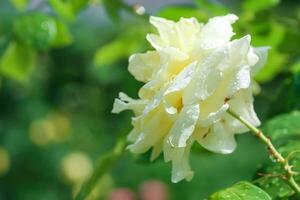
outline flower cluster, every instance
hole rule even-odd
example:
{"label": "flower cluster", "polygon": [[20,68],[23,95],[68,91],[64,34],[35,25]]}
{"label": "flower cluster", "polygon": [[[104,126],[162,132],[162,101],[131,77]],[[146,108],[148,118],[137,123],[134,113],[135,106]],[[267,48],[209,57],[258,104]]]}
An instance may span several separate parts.
{"label": "flower cluster", "polygon": [[190,168],[189,161],[189,155],[192,145],[195,141],[208,150],[219,153],[226,154],[231,153],[236,147],[234,135],[249,130],[245,126],[225,112],[229,107],[257,127],[260,123],[253,108],[252,85],[251,77],[266,61],[267,47],[255,48],[250,45],[251,36],[247,35],[239,39],[230,40],[234,33],[231,25],[239,18],[231,13],[225,16],[211,18],[206,24],[199,23],[195,18],[182,18],[177,22],[172,21],[157,17],[150,17],[150,23],[158,30],[158,34],[148,34],[147,39],[155,50],[132,55],[129,59],[129,71],[137,80],[145,83],[139,92],[139,99],[135,100],[121,92],[118,97],[115,101],[112,113],[118,113],[124,110],[132,110],[135,116],[132,120],[133,129],[128,136],[128,140],[132,143],[127,147],[131,152],[139,154],[152,149],[151,160],[155,159],[162,151],[165,161],[172,161],[172,181],[177,182],[184,179],[189,180],[193,177],[193,172]]}

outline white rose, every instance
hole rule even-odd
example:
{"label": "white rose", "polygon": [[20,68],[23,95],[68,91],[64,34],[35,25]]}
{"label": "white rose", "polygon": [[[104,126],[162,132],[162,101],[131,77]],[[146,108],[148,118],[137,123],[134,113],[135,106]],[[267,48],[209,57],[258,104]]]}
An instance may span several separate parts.
{"label": "white rose", "polygon": [[253,48],[250,44],[250,35],[230,41],[233,34],[231,24],[238,19],[235,15],[229,14],[225,16],[211,18],[206,24],[198,23],[195,18],[182,18],[177,22],[155,17],[150,17],[150,23],[157,28],[159,34],[148,34],[147,39],[155,49],[145,53],[132,55],[129,60],[129,71],[136,79],[145,83],[139,92],[140,99],[136,100],[132,99],[123,93],[115,101],[112,113],[118,113],[124,110],[133,110],[135,115],[132,119],[133,129],[127,139],[132,143],[127,148],[134,153],[143,153],[152,148],[151,160],[155,159],[163,151],[165,161],[172,161],[172,181],[177,182],[183,179],[190,180],[193,176],[188,160],[191,147],[195,141],[210,151],[226,154],[233,152],[236,146],[234,135],[249,130],[244,125],[225,112],[229,107],[257,127],[260,123],[253,108],[253,100],[251,88],[252,82],[251,77],[265,62],[268,48]]}

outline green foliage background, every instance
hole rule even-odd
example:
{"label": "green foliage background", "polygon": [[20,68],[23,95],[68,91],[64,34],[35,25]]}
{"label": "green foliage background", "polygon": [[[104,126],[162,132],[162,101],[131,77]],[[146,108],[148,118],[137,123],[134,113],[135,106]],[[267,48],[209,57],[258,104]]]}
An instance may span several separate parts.
{"label": "green foliage background", "polygon": [[[144,51],[150,48],[145,39],[146,32],[154,31],[148,22],[148,15],[155,15],[175,20],[181,17],[195,17],[202,22],[213,16],[234,13],[241,18],[234,26],[238,37],[251,33],[253,46],[271,46],[268,63],[255,79],[262,85],[255,101],[256,110],[263,123],[263,129],[269,134],[285,155],[300,148],[300,115],[298,111],[300,106],[300,2],[296,0],[238,0],[230,1],[188,0],[177,3],[158,1],[144,1],[146,10],[145,15],[138,15],[134,9],[138,7],[130,1],[112,0],[37,0],[0,0],[0,200],[58,200],[71,199],[81,182],[67,174],[64,159],[73,153],[81,153],[93,168],[97,159],[112,147],[118,137],[127,133],[130,129],[130,113],[115,115],[111,114],[112,104],[119,91],[124,91],[134,98],[140,85],[127,71],[127,61],[130,54]],[[165,163],[160,159],[150,164],[147,155],[135,156],[128,153],[124,155],[113,170],[100,179],[90,199],[105,199],[112,189],[118,187],[128,187],[135,191],[144,180],[157,179],[167,184],[171,194],[171,199],[204,199],[217,190],[229,187],[240,181],[251,181],[265,190],[274,199],[293,199],[293,193],[290,188],[279,180],[260,178],[256,172],[272,173],[280,169],[270,161],[263,146],[249,134],[237,136],[238,148],[232,155],[217,155],[206,151],[199,146],[195,146],[191,156],[191,163],[196,175],[191,182],[170,183],[170,164]],[[295,153],[292,159],[295,166],[300,170],[300,157]],[[76,174],[88,169],[79,167],[72,171]],[[240,185],[234,185],[233,190],[239,190]],[[220,199],[216,193],[211,199]],[[227,194],[230,188],[219,195]]]}

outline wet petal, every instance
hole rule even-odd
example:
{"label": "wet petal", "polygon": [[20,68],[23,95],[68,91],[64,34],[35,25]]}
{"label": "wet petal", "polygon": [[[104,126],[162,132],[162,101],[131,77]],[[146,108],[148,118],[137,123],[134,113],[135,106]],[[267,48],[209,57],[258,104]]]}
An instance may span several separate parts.
{"label": "wet petal", "polygon": [[166,111],[170,114],[174,114],[178,112],[178,107],[181,108],[182,106],[182,90],[188,85],[192,78],[193,73],[195,72],[196,66],[196,61],[188,66],[184,69],[175,77],[174,81],[170,84],[166,90],[163,95],[164,97],[164,104],[166,108]]}
{"label": "wet petal", "polygon": [[[220,74],[217,81],[216,81],[211,84],[215,84],[215,90],[209,93],[207,91],[207,98],[202,98],[202,101],[200,102],[201,112],[200,118],[203,119],[207,117],[212,113],[217,113],[227,101],[229,101],[232,95],[236,93],[238,90],[251,87],[250,67],[247,61],[247,56],[249,52],[250,48],[250,38],[247,36],[239,40],[235,40],[216,52],[222,52],[220,58],[220,62],[212,66],[218,69]],[[212,76],[207,76],[207,82],[212,81],[208,77]],[[196,94],[196,92],[191,92],[191,95]],[[195,99],[195,96],[190,98]]]}
{"label": "wet petal", "polygon": [[260,47],[256,48],[253,48],[254,53],[259,57],[257,58],[259,58],[257,63],[252,67],[251,72],[253,74],[255,74],[266,64],[268,56],[268,52],[270,49],[270,47]]}
{"label": "wet petal", "polygon": [[201,26],[195,18],[181,18],[179,22],[175,22],[161,18],[150,16],[150,22],[153,26],[157,28],[159,35],[151,34],[147,34],[147,39],[150,43],[156,50],[160,50],[166,47],[171,47],[174,49],[169,49],[169,52],[175,49],[184,52],[189,52],[193,49],[195,40],[197,35],[200,30]]}
{"label": "wet petal", "polygon": [[[254,109],[253,104],[253,98],[251,88],[247,89],[245,89],[238,92],[232,99],[229,103],[230,107],[233,111],[237,113],[244,118],[250,123],[255,126],[259,126],[260,125],[260,121],[257,116]],[[246,126],[239,121],[230,116],[226,118],[232,120],[230,121],[232,122],[228,123],[231,129],[236,133],[241,133],[245,132],[249,130]]]}
{"label": "wet petal", "polygon": [[195,71],[197,64],[197,62],[194,62],[192,63],[186,67],[178,74],[170,85],[164,93],[164,95],[167,95],[173,92],[179,91],[185,88],[190,82],[192,78],[193,74]]}
{"label": "wet petal", "polygon": [[191,146],[193,142],[193,140],[190,140],[185,148],[175,148],[177,152],[177,156],[173,156],[172,165],[172,177],[171,179],[173,183],[176,183],[184,179],[185,179],[188,181],[190,181],[193,177],[194,173],[191,169],[189,162],[189,157]]}
{"label": "wet petal", "polygon": [[151,153],[150,160],[151,161],[155,160],[160,154],[162,152],[163,146],[163,140],[161,140],[161,141],[154,145]]}
{"label": "wet petal", "polygon": [[251,40],[249,35],[248,35],[240,39],[236,40],[235,40],[230,43],[229,42],[228,51],[228,56],[226,60],[225,58],[225,63],[227,63],[228,67],[224,73],[224,77],[223,79],[224,81],[220,84],[225,86],[224,91],[226,93],[225,96],[230,96],[236,92],[237,91],[241,89],[250,87],[251,82],[250,67],[253,63],[249,63],[248,56],[250,52],[250,40]]}
{"label": "wet petal", "polygon": [[236,147],[236,141],[235,143],[234,133],[227,127],[226,122],[222,121],[218,121],[220,122],[215,123],[211,128],[199,130],[197,134],[197,141],[205,148],[209,150],[217,153],[228,154],[233,152]]}
{"label": "wet petal", "polygon": [[141,115],[137,117],[133,117],[132,120],[132,124],[134,128],[131,130],[127,137],[127,140],[131,142],[135,142],[136,141],[138,137],[141,132],[141,128],[142,122],[141,124],[142,117]]}
{"label": "wet petal", "polygon": [[216,51],[204,60],[203,61],[198,63],[197,65],[197,69],[194,74],[189,84],[183,93],[183,100],[184,104],[193,104],[207,98],[209,96],[214,92],[218,85],[221,80],[222,75],[220,70],[215,67],[222,62],[222,58],[224,57],[224,52],[222,51]]}
{"label": "wet petal", "polygon": [[167,54],[170,56],[170,59],[177,60],[177,61],[181,61],[185,60],[189,58],[189,55],[182,51],[178,48],[174,47],[165,47],[160,50],[162,53]]}
{"label": "wet petal", "polygon": [[193,133],[199,116],[200,110],[199,106],[200,105],[197,104],[193,105],[188,105],[184,107],[183,108],[180,113],[178,117],[169,134],[168,139],[171,145],[177,147],[185,147],[186,145],[187,140],[190,138]]}
{"label": "wet petal", "polygon": [[[245,59],[246,59],[250,48],[250,36],[246,36],[238,40],[235,40],[223,47],[218,49],[213,52],[200,62],[198,64],[197,69],[192,80],[190,82],[183,94],[184,98],[184,102],[193,104],[196,101],[203,100],[210,96],[218,87],[220,84],[222,88],[223,86],[225,93],[229,89],[233,88],[237,89],[247,87],[250,85],[250,78],[248,66]],[[224,84],[220,81],[227,79],[229,78],[229,84]]]}
{"label": "wet petal", "polygon": [[152,34],[147,34],[146,38],[151,45],[151,46],[157,50],[159,50],[168,45],[166,45],[166,44],[158,35],[154,34],[150,33]]}
{"label": "wet petal", "polygon": [[164,110],[161,105],[150,112],[146,114],[144,114],[143,118],[141,120],[141,131],[138,136],[135,142],[127,147],[131,152],[136,153],[143,153],[150,149],[151,147],[159,142],[160,142],[169,131],[171,126],[173,122],[164,112]]}
{"label": "wet petal", "polygon": [[133,110],[136,114],[141,113],[144,109],[147,103],[147,101],[145,100],[135,100],[129,97],[124,93],[120,92],[119,95],[119,99],[115,99],[115,100],[112,111],[110,112],[115,113],[119,113],[125,110]]}
{"label": "wet petal", "polygon": [[202,127],[207,127],[213,124],[221,119],[221,117],[225,114],[229,107],[230,106],[226,103],[222,105],[220,109],[214,112],[211,112],[207,115],[203,117],[204,116],[199,117],[198,124]]}
{"label": "wet petal", "polygon": [[138,80],[144,82],[150,81],[153,75],[153,73],[159,69],[161,65],[160,55],[155,51],[148,51],[148,52],[141,54],[136,54],[132,55],[129,59],[129,64],[128,69],[131,74]]}
{"label": "wet petal", "polygon": [[190,52],[194,48],[197,35],[199,32],[202,26],[202,24],[199,24],[195,18],[181,18],[179,22],[176,25],[176,30],[178,35],[178,39],[180,42],[180,49],[185,52]]}
{"label": "wet petal", "polygon": [[204,25],[199,35],[199,38],[197,43],[201,49],[211,49],[216,47],[221,46],[230,40],[230,39],[234,34],[231,24],[235,22],[238,18],[238,17],[232,14],[229,14],[224,16],[211,18],[208,22],[208,23]]}
{"label": "wet petal", "polygon": [[169,41],[172,40],[174,40],[173,37],[176,37],[176,33],[174,30],[174,28],[175,22],[173,21],[158,17],[151,16],[150,19],[150,23],[158,30],[159,34],[160,37],[163,42],[167,45],[169,45]]}

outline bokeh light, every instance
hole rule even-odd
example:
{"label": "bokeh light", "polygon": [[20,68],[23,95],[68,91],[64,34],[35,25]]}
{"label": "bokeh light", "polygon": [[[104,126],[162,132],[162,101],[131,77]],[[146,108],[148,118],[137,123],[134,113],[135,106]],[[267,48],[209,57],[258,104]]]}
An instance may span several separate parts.
{"label": "bokeh light", "polygon": [[2,176],[6,174],[10,168],[11,162],[10,154],[9,153],[4,147],[0,147],[0,176]]}
{"label": "bokeh light", "polygon": [[80,183],[80,184],[88,178],[89,178],[92,172],[93,168],[92,162],[88,155],[82,152],[74,152],[65,156],[62,161],[62,168],[65,179],[70,182],[74,184],[76,184]]}
{"label": "bokeh light", "polygon": [[68,118],[64,115],[60,113],[50,113],[43,119],[39,119],[32,122],[30,126],[29,131],[31,141],[37,145],[43,146],[46,145],[53,143],[57,143],[65,141],[70,135],[70,123]]}

